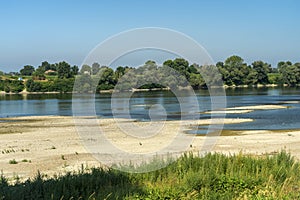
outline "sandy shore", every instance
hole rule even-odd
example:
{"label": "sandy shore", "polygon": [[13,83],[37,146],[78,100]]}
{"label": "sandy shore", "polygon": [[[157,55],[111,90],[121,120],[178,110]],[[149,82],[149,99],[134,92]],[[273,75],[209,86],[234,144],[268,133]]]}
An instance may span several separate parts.
{"label": "sandy shore", "polygon": [[[256,110],[270,110],[283,109],[287,109],[288,107],[289,106],[277,105],[257,105],[253,106],[245,106],[237,107],[227,108],[223,110],[216,110],[203,112],[206,114],[242,114],[252,112]],[[293,101],[292,103],[294,103]]]}
{"label": "sandy shore", "polygon": [[[120,150],[129,154],[140,154],[162,152],[166,150],[170,153],[181,153],[184,151],[201,151],[205,150],[226,153],[235,153],[240,152],[258,154],[273,153],[282,149],[289,151],[300,160],[300,131],[236,131],[230,136],[195,137],[184,133],[187,130],[196,125],[219,124],[251,122],[251,119],[217,119],[186,121],[168,121],[164,123],[158,122],[140,122],[122,119],[117,120],[111,119],[98,119],[93,121],[97,124],[90,123],[86,128],[83,123],[75,125],[73,117],[45,116],[43,117],[22,117],[5,119],[1,119],[0,136],[0,168],[5,176],[9,177],[13,177],[17,175],[23,178],[33,177],[39,171],[50,176],[54,174],[61,174],[65,172],[80,169],[82,165],[86,167],[100,166],[101,165],[89,152],[85,147],[86,141],[90,141],[93,136],[93,130],[101,130],[101,137],[105,138],[105,143],[103,147],[108,143]],[[112,150],[112,152],[107,151],[106,159],[118,159]],[[83,122],[89,122],[94,120],[89,118],[84,118]],[[17,164],[9,164],[13,160],[17,161]],[[105,152],[105,148],[102,148],[101,152]],[[86,134],[82,131],[87,130]],[[110,161],[106,160],[106,164]],[[186,145],[185,149],[182,148]]]}

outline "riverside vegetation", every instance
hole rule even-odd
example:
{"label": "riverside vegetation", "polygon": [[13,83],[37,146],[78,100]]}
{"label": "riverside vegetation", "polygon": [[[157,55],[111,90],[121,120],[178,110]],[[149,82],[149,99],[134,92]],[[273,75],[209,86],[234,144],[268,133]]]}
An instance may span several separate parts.
{"label": "riverside vegetation", "polygon": [[[0,182],[0,193],[1,199],[114,199],[214,199],[300,199],[300,165],[285,150],[272,155],[255,156],[239,154],[226,156],[226,155],[215,153],[216,154],[209,153],[204,156],[196,156],[191,153],[186,153],[165,168],[159,170],[146,173],[127,173],[110,168],[105,168],[82,169],[78,172],[71,173],[61,176],[56,176],[48,179],[39,173],[35,178],[24,182],[17,181],[15,184],[9,184],[8,180],[2,176]],[[147,169],[147,167],[161,164],[157,160],[140,166]]]}
{"label": "riverside vegetation", "polygon": [[[79,71],[79,66],[72,66],[66,62],[62,62],[51,64],[45,61],[35,69],[33,66],[27,65],[22,68],[19,72],[13,72],[6,74],[0,71],[0,91],[18,93],[25,90],[28,92],[73,92],[73,86],[77,76],[79,81],[76,86],[80,92],[87,92],[114,89],[119,80],[126,74],[129,78],[129,82],[124,83],[121,87],[116,89],[123,90],[129,90],[133,88],[145,89],[162,88],[164,83],[175,87],[179,85],[184,87],[186,83],[175,80],[168,77],[163,78],[162,84],[148,83],[143,85],[139,84],[140,79],[146,79],[151,81],[154,77],[158,77],[166,72],[164,66],[170,67],[176,70],[184,79],[188,80],[189,84],[195,89],[203,88],[207,87],[208,81],[212,87],[218,78],[213,72],[208,80],[204,80],[203,76],[206,72],[211,73],[212,66],[200,66],[197,64],[191,64],[184,59],[179,58],[172,60],[168,60],[164,62],[163,66],[159,67],[154,61],[148,61],[142,66],[137,68],[118,66],[115,71],[111,68],[95,63],[91,66],[87,65],[83,65]],[[251,86],[272,84],[294,86],[300,84],[300,63],[283,62],[279,62],[276,68],[272,68],[271,65],[262,61],[256,61],[249,65],[239,56],[234,55],[228,58],[223,62],[219,62],[215,65],[222,77],[221,78],[226,86],[238,86],[247,85]],[[139,78],[133,78],[133,75],[140,72]],[[200,74],[199,68],[202,70]]]}

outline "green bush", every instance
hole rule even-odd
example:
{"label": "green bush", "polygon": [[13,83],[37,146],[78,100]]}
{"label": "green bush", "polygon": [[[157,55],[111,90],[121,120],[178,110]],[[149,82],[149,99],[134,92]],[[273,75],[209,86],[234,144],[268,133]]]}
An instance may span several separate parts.
{"label": "green bush", "polygon": [[18,164],[18,162],[14,159],[12,160],[11,161],[10,159],[9,164]]}

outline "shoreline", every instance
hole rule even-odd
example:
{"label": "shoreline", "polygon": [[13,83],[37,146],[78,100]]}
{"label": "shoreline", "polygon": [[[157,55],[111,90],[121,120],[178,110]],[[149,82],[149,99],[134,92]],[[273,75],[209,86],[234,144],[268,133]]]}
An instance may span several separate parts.
{"label": "shoreline", "polygon": [[[210,87],[213,89],[222,88],[226,89],[247,88],[295,88],[300,86],[300,85],[294,86],[290,86],[286,84],[281,85],[277,84],[271,84],[263,85],[260,84],[256,85],[232,85],[214,86]],[[158,91],[169,91],[172,89],[168,88],[160,88],[142,89],[132,88],[131,90],[121,91],[112,89],[106,90],[100,90],[95,93],[104,94],[118,92],[139,92]],[[5,95],[24,94],[22,95],[31,94],[76,94],[76,92],[61,92],[57,91],[37,92],[28,92],[25,90],[18,93],[8,92],[10,93],[8,93],[4,91],[0,91],[0,95]],[[196,89],[192,89],[196,91],[199,90],[208,90],[207,86],[202,88]],[[178,88],[178,90],[185,90],[188,88]]]}
{"label": "shoreline", "polygon": [[[0,132],[0,168],[5,176],[11,178],[17,175],[23,178],[34,177],[38,170],[50,176],[78,170],[82,167],[93,167],[102,166],[104,165],[94,158],[87,150],[82,137],[78,132],[72,116],[33,116],[29,117],[21,117],[9,118],[8,121],[1,123]],[[151,122],[141,122],[132,120],[120,119],[112,119],[102,118],[97,120],[98,125],[89,125],[87,130],[92,130],[97,127],[101,128],[106,139],[123,151],[131,153],[151,153],[161,150],[169,146],[174,139],[178,137],[180,143],[174,143],[171,150],[165,153],[174,153],[179,155],[185,152],[218,152],[226,154],[238,153],[241,151],[248,154],[257,154],[259,155],[285,149],[300,161],[300,130],[280,130],[276,131],[262,130],[247,131],[245,130],[235,131],[226,130],[228,133],[221,136],[201,137],[194,135],[185,133],[186,130],[191,130],[192,126],[226,123],[224,124],[251,122],[251,119],[239,119],[235,118],[227,119],[211,119],[179,121],[169,121],[165,122],[158,133],[149,137],[142,137],[137,138],[124,133],[120,125],[131,130],[135,130],[133,126],[138,128],[150,126]],[[112,154],[105,158],[107,163],[117,161],[109,159],[131,159],[129,157]],[[160,122],[152,122],[153,127],[160,126]],[[81,119],[89,123],[91,118],[83,117]],[[181,143],[189,144],[187,148],[182,149]],[[16,160],[18,164],[8,164],[12,160]],[[31,162],[22,162],[22,160],[26,160]],[[1,120],[7,120],[3,117]]]}

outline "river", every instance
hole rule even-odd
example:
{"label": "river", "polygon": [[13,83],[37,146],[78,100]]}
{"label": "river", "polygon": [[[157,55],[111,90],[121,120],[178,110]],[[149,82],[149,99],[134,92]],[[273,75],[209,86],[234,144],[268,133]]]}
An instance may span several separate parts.
{"label": "river", "polygon": [[[255,120],[253,122],[238,124],[225,125],[223,128],[233,130],[259,130],[266,129],[270,130],[291,129],[300,129],[300,90],[297,88],[237,88],[233,89],[226,89],[226,104],[228,108],[232,107],[262,105],[287,105],[288,109],[262,110],[256,110],[252,112],[241,114],[226,114],[226,118],[250,118]],[[166,115],[162,116],[157,115],[155,119],[163,119],[164,117],[168,120],[177,120],[181,119],[182,115],[191,115],[195,118],[210,118],[211,114],[203,114],[203,112],[210,110],[211,99],[207,90],[199,90],[195,92],[198,104],[191,104],[188,100],[185,106],[189,106],[196,113],[182,113],[181,106],[177,97],[170,91],[134,92],[129,100],[129,108],[122,108],[122,104],[116,104],[120,111],[126,109],[129,111],[131,118],[138,120],[149,120],[149,109],[154,105],[160,105],[166,110]],[[72,94],[18,94],[8,95],[0,95],[0,117],[30,116],[43,115],[53,115],[72,116]],[[96,115],[100,117],[112,117],[111,94],[96,94],[94,97]],[[77,95],[76,99],[83,105],[91,100],[91,95]],[[181,95],[189,100],[189,96],[182,92]],[[118,116],[118,112],[114,112],[114,116],[119,117],[123,115]],[[85,108],[81,107],[83,113]],[[119,99],[122,103],[122,98]]]}

